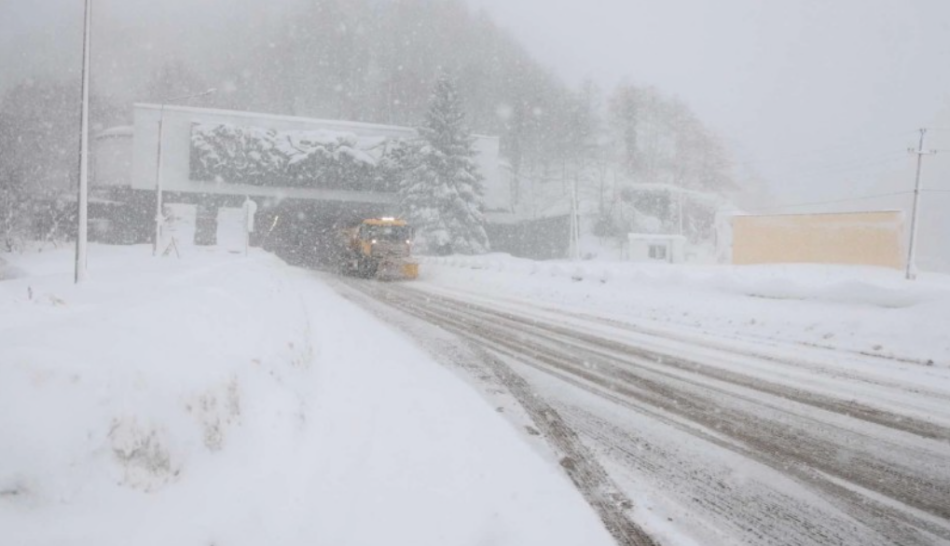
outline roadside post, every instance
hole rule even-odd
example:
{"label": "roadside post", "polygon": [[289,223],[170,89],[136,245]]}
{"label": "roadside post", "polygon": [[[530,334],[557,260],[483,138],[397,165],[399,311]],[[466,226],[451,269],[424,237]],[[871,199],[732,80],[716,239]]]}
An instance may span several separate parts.
{"label": "roadside post", "polygon": [[242,208],[244,212],[244,222],[245,232],[244,234],[245,252],[246,257],[249,253],[249,242],[250,234],[254,231],[255,217],[257,210],[257,204],[247,196]]}

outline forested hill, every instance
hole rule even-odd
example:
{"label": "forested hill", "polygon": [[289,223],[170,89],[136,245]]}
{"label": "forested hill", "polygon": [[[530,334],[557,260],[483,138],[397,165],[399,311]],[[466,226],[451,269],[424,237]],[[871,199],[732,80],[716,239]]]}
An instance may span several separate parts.
{"label": "forested hill", "polygon": [[[157,101],[215,87],[218,93],[185,104],[301,116],[335,118],[413,126],[421,123],[438,71],[444,67],[455,79],[472,131],[502,136],[502,150],[516,177],[532,187],[567,187],[569,180],[597,187],[602,198],[607,177],[615,188],[638,183],[662,184],[722,194],[734,185],[728,155],[712,132],[681,102],[647,86],[624,85],[604,90],[593,83],[570,89],[550,70],[532,59],[515,37],[494,23],[489,15],[471,10],[463,0],[282,0],[267,8],[251,6],[267,16],[255,18],[245,14],[196,12],[176,26],[172,20],[162,32],[136,22],[111,21],[98,27],[99,42],[93,42],[93,129],[129,122],[133,101]],[[76,150],[78,71],[62,71],[58,79],[31,77],[7,89],[0,101],[0,141],[0,152],[2,185],[27,190],[43,178],[69,184],[76,179],[71,150]],[[157,34],[175,47],[151,49]]]}
{"label": "forested hill", "polygon": [[[472,131],[502,136],[503,151],[520,177],[545,179],[588,178],[586,171],[608,167],[629,182],[658,183],[720,193],[734,187],[727,154],[715,136],[683,103],[651,87],[626,85],[604,91],[593,82],[571,90],[552,71],[533,60],[516,38],[494,23],[489,15],[473,11],[461,0],[300,0],[282,18],[234,43],[238,51],[212,66],[201,66],[179,59],[166,63],[153,74],[142,93],[151,100],[216,85],[225,91],[209,98],[208,106],[314,117],[336,118],[414,126],[421,122],[439,69],[445,67],[456,77]],[[234,33],[248,34],[245,29],[234,28]]]}
{"label": "forested hill", "polygon": [[[219,84],[224,89],[203,104],[235,109],[314,117],[353,120],[414,126],[422,121],[439,68],[444,67],[456,77],[472,131],[509,137],[513,119],[532,117],[532,126],[518,128],[523,133],[537,133],[565,125],[574,96],[556,76],[533,60],[517,40],[495,24],[487,14],[474,12],[461,0],[310,0],[296,2],[282,19],[234,44],[240,52],[210,66],[201,66],[206,60],[173,59],[158,68],[141,91],[149,101]],[[234,33],[246,33],[248,29],[235,26]]]}

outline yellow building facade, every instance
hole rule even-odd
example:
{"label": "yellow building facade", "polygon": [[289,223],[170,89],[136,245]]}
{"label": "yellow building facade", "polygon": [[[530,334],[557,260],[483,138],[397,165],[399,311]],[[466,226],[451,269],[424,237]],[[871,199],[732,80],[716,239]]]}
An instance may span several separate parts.
{"label": "yellow building facade", "polygon": [[901,269],[904,265],[903,246],[903,214],[897,210],[874,212],[764,215],[736,216],[732,218],[732,263],[737,264],[802,263],[847,264],[881,266]]}

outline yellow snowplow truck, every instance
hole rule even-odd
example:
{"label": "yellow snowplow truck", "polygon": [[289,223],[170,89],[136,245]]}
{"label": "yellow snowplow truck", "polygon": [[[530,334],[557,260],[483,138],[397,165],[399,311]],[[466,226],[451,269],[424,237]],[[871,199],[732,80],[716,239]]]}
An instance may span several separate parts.
{"label": "yellow snowplow truck", "polygon": [[367,278],[388,279],[415,279],[418,275],[418,264],[411,258],[411,251],[413,234],[412,229],[405,221],[396,218],[385,217],[374,219],[365,219],[357,225],[343,230],[342,235],[345,249],[342,258],[342,269],[345,274]]}

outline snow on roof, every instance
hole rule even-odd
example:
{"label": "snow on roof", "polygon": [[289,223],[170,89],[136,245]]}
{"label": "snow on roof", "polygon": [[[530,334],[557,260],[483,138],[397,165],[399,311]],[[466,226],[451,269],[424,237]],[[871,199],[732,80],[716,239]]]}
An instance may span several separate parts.
{"label": "snow on roof", "polygon": [[311,123],[315,125],[343,127],[348,127],[354,129],[377,130],[384,130],[414,133],[415,129],[407,127],[351,121],[310,118],[296,116],[278,115],[253,112],[181,106],[150,104],[146,103],[135,103],[134,108],[154,110],[163,109],[167,112],[175,111],[188,113],[214,115],[252,119]]}
{"label": "snow on roof", "polygon": [[[243,111],[170,105],[164,105],[148,103],[136,103],[132,106],[137,109],[154,110],[163,110],[167,112],[178,112],[242,118],[258,120],[279,121],[302,123],[307,123],[326,127],[377,132],[389,132],[402,134],[413,137],[416,133],[416,128],[410,127],[343,120],[334,120]],[[479,139],[498,139],[498,136],[486,135],[474,133],[471,135]]]}

